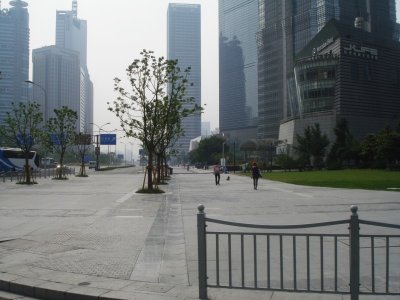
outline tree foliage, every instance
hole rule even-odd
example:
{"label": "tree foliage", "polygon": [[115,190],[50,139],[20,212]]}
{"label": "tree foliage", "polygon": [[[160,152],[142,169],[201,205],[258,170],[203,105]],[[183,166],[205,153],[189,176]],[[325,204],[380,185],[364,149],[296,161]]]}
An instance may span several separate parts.
{"label": "tree foliage", "polygon": [[[198,148],[194,150],[189,153],[189,158],[192,163],[200,163],[209,165],[214,164],[219,160],[222,154],[222,145],[224,141],[223,137],[216,135],[200,140]],[[224,149],[228,154],[229,148],[226,144]]]}
{"label": "tree foliage", "polygon": [[317,123],[312,126],[307,126],[304,131],[304,136],[300,136],[299,134],[296,134],[297,146],[293,148],[296,150],[299,155],[299,159],[305,164],[320,169],[323,165],[326,149],[329,144],[329,140],[326,135],[321,133],[320,127],[318,123]]}
{"label": "tree foliage", "polygon": [[348,166],[352,164],[356,165],[359,159],[360,147],[359,143],[353,137],[349,130],[347,120],[344,118],[337,122],[334,131],[336,138],[334,143],[331,148],[327,158],[329,167],[334,169],[338,168],[342,168],[344,166]]}
{"label": "tree foliage", "polygon": [[25,103],[21,102],[17,105],[13,103],[11,112],[7,112],[7,115],[0,129],[0,134],[4,142],[8,145],[16,145],[22,149],[25,158],[24,177],[24,182],[28,184],[33,183],[31,176],[31,166],[29,166],[29,154],[33,149],[36,144],[40,142],[43,133],[42,126],[43,119],[39,104],[35,102],[31,102]]}

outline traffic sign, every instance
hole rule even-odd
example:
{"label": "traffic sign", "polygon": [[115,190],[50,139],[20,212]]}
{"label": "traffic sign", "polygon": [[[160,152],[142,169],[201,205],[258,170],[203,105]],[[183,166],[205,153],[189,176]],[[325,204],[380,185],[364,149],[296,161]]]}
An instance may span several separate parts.
{"label": "traffic sign", "polygon": [[100,134],[100,144],[103,145],[116,145],[116,141],[117,139],[116,134]]}

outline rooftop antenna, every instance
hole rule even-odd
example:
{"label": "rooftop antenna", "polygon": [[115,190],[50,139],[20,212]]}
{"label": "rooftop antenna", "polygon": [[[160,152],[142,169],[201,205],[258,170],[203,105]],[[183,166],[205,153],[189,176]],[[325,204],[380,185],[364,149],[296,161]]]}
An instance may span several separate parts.
{"label": "rooftop antenna", "polygon": [[72,10],[74,18],[77,18],[77,9],[78,7],[77,0],[73,0],[72,3]]}

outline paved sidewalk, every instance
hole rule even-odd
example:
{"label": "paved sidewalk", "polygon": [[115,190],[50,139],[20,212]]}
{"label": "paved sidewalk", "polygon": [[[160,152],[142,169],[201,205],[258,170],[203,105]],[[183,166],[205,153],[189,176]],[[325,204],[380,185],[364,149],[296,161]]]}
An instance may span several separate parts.
{"label": "paved sidewalk", "polygon": [[[174,168],[173,175],[168,185],[160,187],[166,190],[166,194],[152,195],[135,194],[143,182],[143,174],[139,168],[128,168],[104,172],[89,171],[89,178],[71,177],[68,181],[62,182],[46,179],[39,179],[39,184],[27,187],[8,182],[0,184],[0,291],[0,299],[82,299],[185,300],[198,299],[197,274],[197,244],[196,217],[198,203],[205,204],[207,216],[239,222],[267,224],[295,224],[330,221],[349,218],[351,204],[358,204],[361,218],[384,222],[399,223],[400,199],[398,192],[383,192],[305,187],[261,180],[258,190],[253,190],[250,179],[232,174],[221,175],[221,185],[216,186],[211,171]],[[261,291],[214,289],[209,288],[209,299],[230,300],[248,299],[288,300],[311,299],[336,300],[350,298],[341,295],[270,292]],[[361,296],[359,300],[386,299],[399,299],[399,297],[371,297]]]}

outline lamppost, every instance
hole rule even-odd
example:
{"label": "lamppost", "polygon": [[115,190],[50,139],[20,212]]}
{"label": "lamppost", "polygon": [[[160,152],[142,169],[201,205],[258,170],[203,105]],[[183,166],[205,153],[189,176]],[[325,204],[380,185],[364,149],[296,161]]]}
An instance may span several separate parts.
{"label": "lamppost", "polygon": [[102,130],[102,127],[108,125],[112,123],[108,122],[100,126],[92,122],[88,124],[95,125],[98,129],[98,135],[96,135],[96,146],[95,150],[96,160],[96,167],[95,169],[96,171],[99,170],[99,165],[100,147],[100,143],[99,139],[100,135],[100,131]]}
{"label": "lamppost", "polygon": [[43,114],[45,123],[48,119],[47,118],[47,109],[46,109],[48,104],[47,101],[47,93],[45,88],[41,85],[34,82],[30,80],[26,80],[23,82],[30,84],[31,84],[38,87],[43,91],[44,95],[44,105],[42,106],[43,108],[44,114]]}
{"label": "lamppost", "polygon": [[234,173],[235,175],[236,165],[235,154],[236,142],[236,138],[233,142],[233,162],[234,166],[233,167]]}
{"label": "lamppost", "polygon": [[124,161],[124,166],[126,166],[126,143],[121,141],[119,142],[123,144],[124,144],[125,148]]}
{"label": "lamppost", "polygon": [[133,142],[129,142],[129,143],[131,146],[131,150],[130,161],[131,165],[134,165],[133,158],[133,149],[134,143]]}

